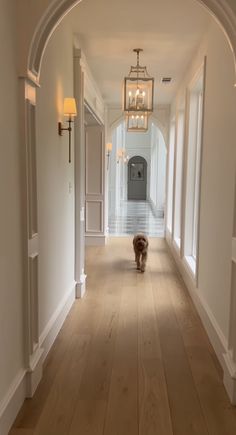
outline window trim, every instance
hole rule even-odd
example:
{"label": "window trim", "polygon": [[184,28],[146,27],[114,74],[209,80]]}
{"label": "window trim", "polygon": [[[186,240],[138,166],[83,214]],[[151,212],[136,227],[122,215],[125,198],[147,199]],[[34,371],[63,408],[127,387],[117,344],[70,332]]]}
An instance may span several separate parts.
{"label": "window trim", "polygon": [[[187,265],[187,269],[191,271],[191,274],[197,288],[198,286],[199,264],[199,250],[200,230],[201,232],[200,223],[201,201],[202,171],[203,142],[204,128],[204,113],[205,93],[206,71],[206,56],[190,82],[187,88],[186,107],[186,124],[184,146],[184,158],[183,203],[183,219],[182,223],[183,233],[183,237],[182,244],[183,248],[181,253],[185,264]],[[189,241],[187,241],[187,233],[188,229],[185,227],[188,225],[187,218],[188,184],[188,180],[189,166],[188,168],[190,150],[189,145],[189,134],[190,112],[190,98],[197,84],[202,76],[202,112],[201,123],[200,140],[199,183],[199,187],[196,201],[199,206],[198,207],[196,219],[197,226],[196,245],[196,259],[191,255],[189,255],[190,250],[189,247]],[[192,233],[191,250],[191,254],[192,254],[193,242],[193,235]],[[194,177],[194,190],[195,188],[195,175]],[[195,263],[193,265],[192,258]]]}

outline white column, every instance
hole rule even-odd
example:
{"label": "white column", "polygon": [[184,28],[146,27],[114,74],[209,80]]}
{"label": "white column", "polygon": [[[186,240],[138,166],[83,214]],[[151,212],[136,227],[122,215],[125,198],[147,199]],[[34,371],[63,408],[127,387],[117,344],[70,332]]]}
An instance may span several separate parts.
{"label": "white column", "polygon": [[86,289],[86,276],[84,271],[85,245],[85,142],[84,119],[84,93],[83,72],[80,64],[81,58],[81,51],[78,49],[74,49],[74,93],[77,103],[78,111],[78,115],[75,119],[75,137],[74,135],[75,143],[74,155],[75,173],[75,270],[76,292],[76,297],[78,298],[83,297]]}
{"label": "white column", "polygon": [[23,260],[24,282],[24,301],[25,337],[25,363],[27,371],[26,397],[32,397],[42,376],[42,362],[43,350],[40,346],[39,340],[38,319],[38,274],[39,242],[37,212],[37,174],[36,170],[37,166],[36,159],[36,89],[37,85],[28,78],[20,78],[20,132],[22,159],[22,220],[23,242]]}
{"label": "white column", "polygon": [[236,185],[235,187],[234,224],[233,232],[232,245],[232,258],[231,281],[231,306],[229,331],[228,348],[228,352],[224,354],[224,361],[225,365],[224,370],[224,384],[233,405],[236,405]]}

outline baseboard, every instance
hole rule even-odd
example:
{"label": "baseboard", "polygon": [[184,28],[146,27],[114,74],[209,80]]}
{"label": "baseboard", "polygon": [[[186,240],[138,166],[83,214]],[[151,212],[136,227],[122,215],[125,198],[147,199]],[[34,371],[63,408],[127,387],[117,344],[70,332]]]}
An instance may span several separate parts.
{"label": "baseboard", "polygon": [[75,291],[76,283],[74,282],[63,298],[59,305],[40,336],[39,341],[39,345],[31,359],[29,369],[27,370],[22,369],[12,383],[7,393],[4,398],[0,403],[0,435],[7,435],[26,397],[32,397],[42,377],[42,369],[43,363],[65,320],[75,299]]}
{"label": "baseboard", "polygon": [[35,392],[42,377],[43,369],[43,360],[44,350],[43,348],[39,346],[31,357],[29,367],[26,374],[26,397],[28,398],[32,398]]}
{"label": "baseboard", "polygon": [[228,352],[223,355],[224,361],[224,368],[223,366],[224,372],[224,379],[223,379],[226,390],[230,398],[231,403],[236,406],[236,365],[233,359],[231,352]]}
{"label": "baseboard", "polygon": [[80,276],[80,281],[76,283],[76,298],[81,298],[85,295],[86,289],[86,281],[87,275],[83,273]]}
{"label": "baseboard", "polygon": [[0,435],[7,435],[25,399],[26,395],[27,386],[26,385],[26,370],[21,370],[12,383],[5,397],[0,404]]}
{"label": "baseboard", "polygon": [[41,334],[39,338],[39,343],[40,347],[44,349],[43,360],[44,361],[59,332],[66,318],[75,299],[76,283],[77,282],[73,282],[70,288],[65,295],[52,316]]}
{"label": "baseboard", "polygon": [[195,285],[194,281],[184,262],[180,257],[172,242],[171,236],[168,231],[166,239],[170,252],[174,259],[180,273],[183,279],[191,297],[199,315],[212,345],[223,370],[224,376],[223,380],[225,388],[232,404],[236,405],[236,366],[230,353],[228,350],[228,342],[220,329],[216,320],[212,312],[206,302],[200,297]]}
{"label": "baseboard", "polygon": [[90,235],[86,234],[85,237],[85,245],[88,246],[105,246],[107,242],[107,236],[105,235]]}

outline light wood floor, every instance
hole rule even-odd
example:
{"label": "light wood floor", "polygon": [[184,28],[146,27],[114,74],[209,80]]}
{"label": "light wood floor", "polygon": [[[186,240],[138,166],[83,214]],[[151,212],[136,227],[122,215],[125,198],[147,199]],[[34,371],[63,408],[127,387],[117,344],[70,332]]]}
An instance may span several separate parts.
{"label": "light wood floor", "polygon": [[143,274],[135,270],[131,238],[112,238],[107,247],[87,249],[87,292],[84,299],[76,301],[45,363],[43,378],[33,399],[26,401],[15,422],[11,435],[167,435],[236,435],[236,408],[231,407],[222,383],[222,372],[196,312],[167,252],[165,240],[151,238],[147,271]]}

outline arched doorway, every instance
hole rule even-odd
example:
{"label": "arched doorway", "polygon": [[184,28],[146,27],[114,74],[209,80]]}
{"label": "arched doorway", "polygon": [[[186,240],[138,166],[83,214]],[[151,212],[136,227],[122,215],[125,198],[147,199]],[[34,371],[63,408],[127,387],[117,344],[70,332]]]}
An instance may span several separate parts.
{"label": "arched doorway", "polygon": [[[28,1],[25,1],[25,5],[21,3],[21,18],[22,24],[21,29],[24,29],[24,32],[27,36],[20,41],[25,45],[22,51],[23,54],[19,67],[22,73],[25,72],[29,77],[37,82],[39,81],[40,71],[43,54],[47,44],[51,36],[60,22],[71,9],[77,5],[82,0],[57,0],[53,2],[51,0],[47,0],[41,9],[32,10],[32,22],[34,26],[29,27],[28,36],[24,27],[25,17],[28,17]],[[203,5],[219,24],[226,36],[229,44],[230,45],[235,63],[236,55],[236,22],[234,10],[231,5],[233,1],[227,0],[197,0],[197,2]],[[26,45],[27,43],[27,49],[25,49]]]}
{"label": "arched doorway", "polygon": [[[78,1],[55,1],[54,4],[42,11],[39,17],[34,16],[35,30],[29,38],[29,50],[24,50],[27,57],[27,61],[24,65],[24,74],[21,76],[25,78],[21,82],[21,112],[24,122],[25,130],[22,134],[22,143],[27,145],[27,136],[31,129],[32,123],[35,122],[34,115],[36,103],[36,91],[35,87],[39,82],[41,62],[46,45],[56,27],[70,9],[78,3]],[[226,1],[222,0],[207,0],[203,1],[199,1],[207,6],[211,14],[215,16],[226,33],[233,52],[236,46],[235,29],[235,15]],[[29,182],[29,186],[25,187],[25,198],[27,192],[30,188],[31,179],[27,180],[27,176],[25,176],[25,186]],[[28,259],[28,241],[26,236],[25,241],[25,258]],[[25,266],[25,280],[27,281],[29,277],[29,270]],[[24,219],[26,229],[27,227],[27,217],[25,214]],[[29,94],[33,98],[29,107]],[[27,305],[30,306],[30,298],[27,298]],[[31,210],[31,204],[28,204],[28,210]],[[34,312],[37,316],[37,305]],[[25,175],[27,175],[27,169],[24,168]],[[37,22],[41,24],[36,26]],[[25,27],[21,26],[22,30]],[[24,8],[22,15],[24,15]]]}
{"label": "arched doorway", "polygon": [[147,162],[143,157],[139,156],[135,156],[129,160],[128,167],[128,181],[127,179],[128,200],[146,200],[147,196]]}

